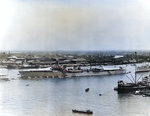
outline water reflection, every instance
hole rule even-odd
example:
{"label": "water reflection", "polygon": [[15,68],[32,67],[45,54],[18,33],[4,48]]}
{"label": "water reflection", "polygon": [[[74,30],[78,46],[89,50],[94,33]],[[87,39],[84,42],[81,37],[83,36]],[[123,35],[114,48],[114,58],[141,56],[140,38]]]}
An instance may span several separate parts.
{"label": "water reflection", "polygon": [[130,97],[134,97],[132,96],[134,95],[127,93],[123,94],[118,94],[118,100],[121,100],[130,99]]}

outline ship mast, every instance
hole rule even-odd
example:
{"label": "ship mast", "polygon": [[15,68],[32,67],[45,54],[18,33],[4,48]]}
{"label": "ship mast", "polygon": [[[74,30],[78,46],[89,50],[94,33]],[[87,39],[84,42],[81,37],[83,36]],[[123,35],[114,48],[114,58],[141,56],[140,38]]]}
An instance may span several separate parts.
{"label": "ship mast", "polygon": [[144,74],[140,74],[142,75],[137,79],[136,71],[137,67],[136,65],[135,67],[135,84],[137,84],[137,83],[142,76]]}
{"label": "ship mast", "polygon": [[[135,63],[135,84],[137,84],[136,76],[136,72],[137,66]],[[135,57],[137,63],[137,52],[135,52]]]}
{"label": "ship mast", "polygon": [[137,84],[136,77],[136,64],[135,67],[135,84]]}
{"label": "ship mast", "polygon": [[136,77],[133,77],[132,73],[131,75],[132,79],[126,75],[131,82],[137,84],[136,73],[136,66],[135,64],[135,69],[134,74],[135,72],[134,76]]}
{"label": "ship mast", "polygon": [[[137,65],[135,63],[135,69],[134,73],[136,74],[132,75],[131,73],[132,80],[129,76],[126,75],[131,82],[137,84],[137,83],[142,76],[144,74],[141,74],[141,76],[137,78],[136,71],[137,69]],[[136,77],[133,77],[134,76]]]}

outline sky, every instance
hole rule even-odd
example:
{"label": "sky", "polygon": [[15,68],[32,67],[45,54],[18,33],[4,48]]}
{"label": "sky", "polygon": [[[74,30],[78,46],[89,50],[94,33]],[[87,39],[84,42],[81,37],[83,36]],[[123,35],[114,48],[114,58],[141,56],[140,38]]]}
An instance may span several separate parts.
{"label": "sky", "polygon": [[91,51],[96,50],[150,50],[150,41],[149,43],[150,35],[150,0],[0,0],[0,50],[15,51],[44,51],[67,50],[77,50],[81,51],[86,50]]}

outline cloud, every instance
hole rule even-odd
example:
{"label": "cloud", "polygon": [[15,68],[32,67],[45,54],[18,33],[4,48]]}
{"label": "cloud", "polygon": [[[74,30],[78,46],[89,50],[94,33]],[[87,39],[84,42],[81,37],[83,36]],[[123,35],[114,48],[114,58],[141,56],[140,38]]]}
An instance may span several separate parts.
{"label": "cloud", "polygon": [[[142,1],[141,0],[137,1],[125,1],[121,2],[117,0],[101,1],[96,0],[92,1],[85,0],[78,3],[74,1],[69,2],[69,1],[62,2],[58,1],[23,1],[14,1],[15,12],[11,21],[11,23],[3,41],[2,41],[4,46],[1,47],[1,49],[6,48],[6,49],[21,50],[102,50],[137,49],[144,49],[143,44],[147,44],[147,39],[150,36],[148,31],[150,24],[150,10],[146,3],[146,0]],[[8,44],[4,45],[9,41],[9,46]],[[143,42],[140,40],[144,38]]]}

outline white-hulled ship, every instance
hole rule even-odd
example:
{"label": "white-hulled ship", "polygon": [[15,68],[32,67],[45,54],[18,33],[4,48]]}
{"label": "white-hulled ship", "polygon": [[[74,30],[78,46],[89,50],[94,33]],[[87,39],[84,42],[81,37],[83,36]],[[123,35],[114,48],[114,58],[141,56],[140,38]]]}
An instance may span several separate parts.
{"label": "white-hulled ship", "polygon": [[78,76],[76,77],[81,76],[97,76],[101,75],[99,76],[104,75],[108,75],[121,74],[125,74],[126,73],[126,69],[122,67],[95,67],[97,68],[85,69],[87,68],[83,69],[81,68],[78,73],[76,70],[76,73],[71,73],[68,71],[66,71],[66,73],[67,77],[71,77]]}
{"label": "white-hulled ship", "polygon": [[141,66],[136,66],[136,70],[137,74],[139,72],[146,72],[150,71],[150,65],[149,64],[145,64]]}

